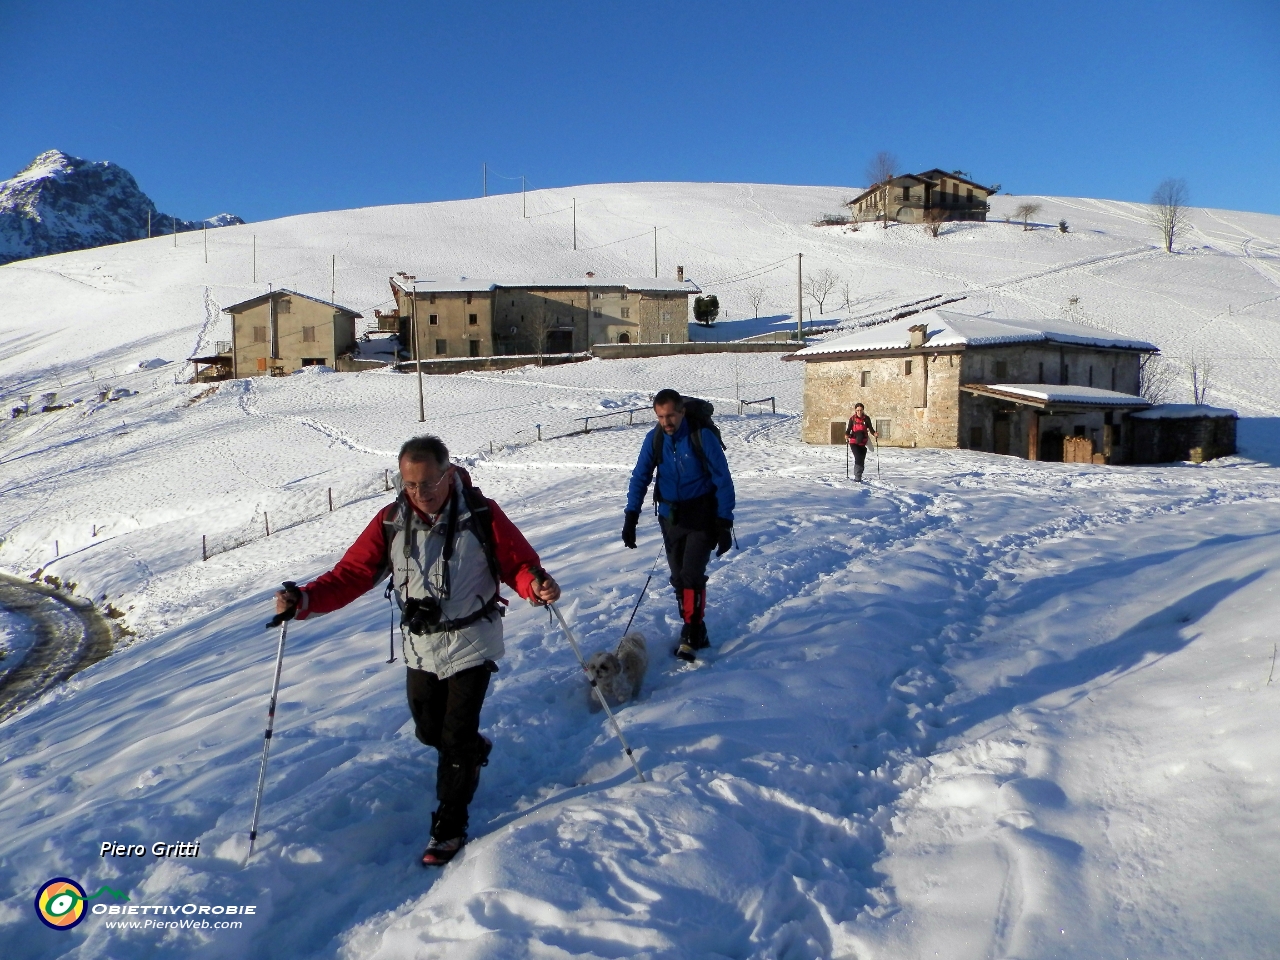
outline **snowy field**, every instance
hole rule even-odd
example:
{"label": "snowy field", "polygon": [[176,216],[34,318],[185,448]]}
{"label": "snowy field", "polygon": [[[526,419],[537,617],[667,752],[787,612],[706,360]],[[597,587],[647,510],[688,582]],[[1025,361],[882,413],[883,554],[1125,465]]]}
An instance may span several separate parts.
{"label": "snowy field", "polygon": [[[654,655],[642,697],[618,714],[652,783],[635,783],[557,627],[522,602],[506,618],[508,650],[481,719],[496,748],[472,808],[472,843],[441,873],[416,867],[433,807],[434,755],[414,739],[403,700],[403,665],[387,665],[388,606],[379,593],[291,630],[258,849],[242,869],[276,641],[263,627],[274,587],[328,569],[380,505],[398,444],[419,429],[415,378],[382,372],[229,382],[215,391],[173,382],[179,366],[135,370],[152,356],[178,361],[220,335],[215,307],[247,295],[187,236],[0,267],[0,371],[7,397],[58,387],[75,407],[0,424],[0,567],[53,576],[124,611],[137,639],[5,724],[0,769],[0,928],[7,958],[654,957],[866,958],[1273,957],[1280,938],[1279,676],[1273,675],[1280,505],[1277,377],[1278,218],[1196,210],[1196,251],[1171,258],[1154,250],[1129,204],[1050,199],[1045,216],[1070,218],[1070,235],[993,223],[936,239],[905,229],[844,234],[806,225],[852,191],[731,185],[578,187],[580,243],[592,225],[583,207],[664,224],[661,234],[762,264],[811,245],[864,263],[857,295],[890,303],[963,288],[1004,316],[1058,316],[1068,294],[1118,332],[1223,358],[1211,402],[1241,409],[1242,456],[1205,464],[1120,469],[1026,462],[966,451],[883,450],[865,486],[846,481],[843,450],[798,443],[801,366],[768,354],[616,361],[426,379],[427,421],[521,527],[566,589],[561,609],[589,650],[612,646],[660,548],[655,520],[644,514],[638,551],[618,543],[626,481],[646,424],[569,435],[577,418],[640,405],[668,384],[715,400],[738,487],[737,549],[711,565],[708,657],[681,667],[665,652],[679,624],[660,572],[636,619]],[[517,197],[320,215],[217,231],[293,251],[276,283],[328,294],[328,246],[340,238],[339,302],[378,304],[391,269],[541,275],[581,270],[568,254],[542,254],[554,213],[521,225]],[[126,891],[134,904],[256,904],[240,930],[119,930],[93,915],[69,933],[44,929],[31,908],[36,888],[55,875]],[[99,844],[198,841],[199,858],[101,858]],[[343,296],[341,259],[358,255],[387,268]],[[518,218],[495,229],[463,235],[464,211],[489,208]],[[735,415],[734,396],[773,396],[779,413]],[[621,271],[623,242],[598,253],[596,272]],[[730,264],[677,252],[695,277]],[[99,404],[101,380],[139,393]],[[785,311],[793,277],[769,275]],[[531,194],[531,214],[570,196]]]}

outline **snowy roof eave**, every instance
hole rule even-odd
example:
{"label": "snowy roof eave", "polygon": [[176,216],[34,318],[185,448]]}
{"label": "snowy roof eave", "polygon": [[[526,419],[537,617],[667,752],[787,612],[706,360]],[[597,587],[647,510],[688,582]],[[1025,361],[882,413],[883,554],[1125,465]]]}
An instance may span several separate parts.
{"label": "snowy roof eave", "polygon": [[1171,419],[1212,418],[1238,418],[1238,412],[1232,409],[1193,404],[1160,404],[1134,413],[1133,416],[1145,419]]}
{"label": "snowy roof eave", "polygon": [[307,300],[324,305],[348,314],[355,318],[363,318],[362,314],[352,308],[286,288],[280,288],[222,308],[221,312],[231,313],[250,308],[273,297],[280,296],[300,297]]}
{"label": "snowy roof eave", "polygon": [[961,390],[975,395],[1008,401],[1041,409],[1086,408],[1109,409],[1139,409],[1151,407],[1150,401],[1137,395],[1083,386],[1036,384],[985,384],[971,383],[961,385]]}

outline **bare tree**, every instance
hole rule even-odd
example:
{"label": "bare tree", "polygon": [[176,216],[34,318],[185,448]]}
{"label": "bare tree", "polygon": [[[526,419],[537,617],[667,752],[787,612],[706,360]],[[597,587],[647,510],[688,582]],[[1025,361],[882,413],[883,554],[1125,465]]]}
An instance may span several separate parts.
{"label": "bare tree", "polygon": [[1169,362],[1157,354],[1145,354],[1140,361],[1138,394],[1152,404],[1157,405],[1170,402],[1177,377],[1177,371]]}
{"label": "bare tree", "polygon": [[748,302],[753,306],[754,317],[758,318],[759,314],[759,310],[764,301],[766,294],[765,288],[758,286],[754,286],[747,289],[745,292]]}
{"label": "bare tree", "polygon": [[935,238],[939,236],[942,225],[948,220],[948,213],[945,209],[938,207],[933,207],[923,212],[923,224],[925,232]]}
{"label": "bare tree", "polygon": [[832,270],[824,268],[810,273],[804,278],[803,287],[804,293],[817,304],[820,314],[824,312],[824,301],[839,283],[839,278]]}
{"label": "bare tree", "polygon": [[1152,194],[1151,207],[1148,216],[1150,222],[1160,233],[1166,252],[1171,253],[1178,236],[1188,227],[1188,207],[1189,191],[1185,180],[1169,178],[1163,181]]}
{"label": "bare tree", "polygon": [[890,182],[895,175],[900,165],[897,157],[886,151],[880,151],[872,157],[867,166],[865,173],[870,187],[880,186],[880,202],[881,216],[884,228],[888,227],[888,209]]}
{"label": "bare tree", "polygon": [[1030,219],[1035,217],[1042,211],[1042,205],[1034,202],[1025,202],[1015,208],[1015,216],[1023,221],[1024,231],[1031,229],[1029,225]]}
{"label": "bare tree", "polygon": [[1207,403],[1207,395],[1212,383],[1213,367],[1211,361],[1202,355],[1193,354],[1187,361],[1187,369],[1191,382],[1193,403],[1197,405],[1203,405]]}

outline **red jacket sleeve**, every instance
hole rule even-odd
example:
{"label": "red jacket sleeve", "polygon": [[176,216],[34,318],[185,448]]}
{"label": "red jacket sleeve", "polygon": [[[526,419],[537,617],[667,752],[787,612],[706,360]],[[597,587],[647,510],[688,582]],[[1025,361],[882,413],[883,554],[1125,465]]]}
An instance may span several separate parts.
{"label": "red jacket sleeve", "polygon": [[491,510],[495,555],[503,581],[525,599],[532,599],[533,570],[540,567],[540,560],[537,553],[514,524],[494,501],[489,498],[488,503]]}
{"label": "red jacket sleeve", "polygon": [[393,502],[378,513],[331,571],[325,573],[302,588],[304,598],[298,613],[298,620],[313,614],[324,614],[343,607],[373,587],[385,573],[387,565],[387,546],[384,522],[397,507]]}

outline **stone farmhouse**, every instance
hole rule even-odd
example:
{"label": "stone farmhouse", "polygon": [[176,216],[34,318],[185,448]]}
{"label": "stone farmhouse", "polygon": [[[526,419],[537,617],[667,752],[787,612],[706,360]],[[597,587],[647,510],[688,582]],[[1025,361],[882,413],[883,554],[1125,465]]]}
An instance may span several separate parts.
{"label": "stone farmhouse", "polygon": [[363,315],[350,308],[286,289],[280,289],[225,307],[222,312],[232,316],[232,342],[220,345],[215,356],[192,358],[193,362],[210,364],[205,376],[196,378],[210,380],[271,375],[287,375],[303,367],[314,365],[336,366],[339,357],[350,353],[356,345],[355,321]]}
{"label": "stone farmhouse", "polygon": [[[584,352],[597,343],[683,343],[688,341],[689,295],[701,292],[697,285],[683,278],[683,268],[678,268],[676,280],[584,277],[580,278],[539,280],[527,283],[464,279],[457,281],[423,280],[402,272],[390,278],[400,336],[414,359]],[[416,322],[418,344],[411,343]]]}
{"label": "stone farmhouse", "polygon": [[1154,344],[1116,336],[1094,327],[1061,321],[998,319],[934,310],[811,345],[785,358],[805,362],[802,440],[817,444],[840,444],[854,404],[861,401],[878,428],[880,445],[888,446],[960,448],[1006,454],[1034,460],[1118,463],[1131,462],[1133,426],[1128,413],[1152,406],[1139,395],[1142,356],[1158,352]]}
{"label": "stone farmhouse", "polygon": [[884,217],[901,223],[921,223],[933,217],[948,220],[970,220],[985,221],[989,207],[988,198],[998,189],[979,184],[957,173],[949,173],[936,168],[919,174],[904,174],[872,186],[846,204],[850,208],[852,220],[856,222],[876,221]]}

